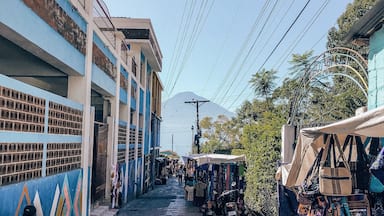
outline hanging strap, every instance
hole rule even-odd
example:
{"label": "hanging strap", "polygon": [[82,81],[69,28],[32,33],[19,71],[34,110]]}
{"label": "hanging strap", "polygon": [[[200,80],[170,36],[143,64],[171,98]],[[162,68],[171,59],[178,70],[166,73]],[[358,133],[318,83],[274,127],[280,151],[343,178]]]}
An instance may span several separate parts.
{"label": "hanging strap", "polygon": [[351,157],[353,148],[352,149],[353,140],[353,136],[349,135],[348,134],[344,141],[344,143],[342,147],[343,148],[343,152],[345,152],[346,149],[349,145],[349,151],[348,160],[346,161],[350,162],[351,161]]}
{"label": "hanging strap", "polygon": [[368,160],[368,156],[365,151],[364,144],[363,144],[360,136],[355,136],[356,143],[357,147],[357,159],[358,161],[361,160],[367,163],[368,163],[369,159]]}
{"label": "hanging strap", "polygon": [[327,157],[328,153],[329,155],[329,150],[331,143],[331,139],[332,135],[330,134],[329,133],[326,137],[325,146],[325,148],[322,154],[321,161],[320,160],[320,165],[322,168],[325,164]]}
{"label": "hanging strap", "polygon": [[320,163],[320,159],[322,156],[323,152],[323,148],[321,148],[321,149],[317,156],[316,157],[315,161],[314,162],[308,171],[308,172],[304,180],[304,182],[307,182],[308,178],[313,174],[313,170],[317,167],[319,167]]}
{"label": "hanging strap", "polygon": [[336,143],[336,145],[339,151],[340,155],[342,159],[342,161],[347,169],[350,170],[349,164],[348,163],[345,158],[344,153],[341,148],[338,138],[336,134],[334,134],[334,139]]}

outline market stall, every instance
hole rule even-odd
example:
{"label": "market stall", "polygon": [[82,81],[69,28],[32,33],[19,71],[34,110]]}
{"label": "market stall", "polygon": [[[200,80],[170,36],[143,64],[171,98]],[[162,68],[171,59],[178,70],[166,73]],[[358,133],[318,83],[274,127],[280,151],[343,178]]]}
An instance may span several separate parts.
{"label": "market stall", "polygon": [[238,194],[243,193],[245,189],[245,180],[244,176],[245,164],[245,156],[243,155],[208,154],[196,154],[194,155],[184,156],[183,159],[186,166],[186,185],[187,193],[194,190],[194,198],[192,199],[197,206],[206,205],[208,209],[216,209],[220,210],[218,207],[218,201],[221,196],[226,193],[230,195],[229,191],[235,192]]}
{"label": "market stall", "polygon": [[[319,195],[324,195],[328,200],[328,207],[330,207],[333,198],[337,196],[341,200],[347,200],[346,204],[352,204],[349,199],[360,197],[360,210],[366,213],[362,215],[370,215],[370,210],[374,206],[368,206],[366,199],[374,199],[381,195],[378,193],[374,193],[370,187],[374,186],[369,169],[382,148],[384,133],[384,107],[380,107],[354,117],[321,127],[307,128],[301,130],[299,135],[292,162],[289,164],[280,167],[277,177],[285,187],[293,190],[299,195],[303,195],[302,189],[305,188],[308,190],[309,180],[315,180],[320,181],[315,184],[320,190]],[[351,184],[347,189],[337,188],[341,191],[324,192],[326,184],[331,190],[342,182],[334,179],[347,179],[342,185]],[[339,171],[343,169],[347,171],[347,175],[343,176],[340,174],[324,174],[325,170]],[[351,206],[347,215],[355,215]],[[331,179],[331,184],[325,183],[324,178]],[[331,164],[333,167],[326,167]],[[339,164],[345,164],[340,167]],[[371,200],[371,203],[376,203]]]}

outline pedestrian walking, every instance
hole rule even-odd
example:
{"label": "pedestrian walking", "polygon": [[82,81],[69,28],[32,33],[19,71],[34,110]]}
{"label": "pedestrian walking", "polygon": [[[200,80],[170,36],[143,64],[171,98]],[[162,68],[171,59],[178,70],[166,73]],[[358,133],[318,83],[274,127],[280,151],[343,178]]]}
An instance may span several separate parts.
{"label": "pedestrian walking", "polygon": [[183,184],[182,183],[183,177],[183,170],[180,166],[177,172],[177,176],[179,185]]}

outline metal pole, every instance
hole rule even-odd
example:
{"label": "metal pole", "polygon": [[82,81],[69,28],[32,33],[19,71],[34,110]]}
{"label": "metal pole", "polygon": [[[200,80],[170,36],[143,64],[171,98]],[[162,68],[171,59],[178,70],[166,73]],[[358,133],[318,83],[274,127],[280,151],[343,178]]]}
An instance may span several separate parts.
{"label": "metal pole", "polygon": [[192,137],[191,142],[192,140],[191,145],[191,154],[193,154],[193,150],[194,138],[194,126],[192,125],[191,129],[192,133],[191,136],[192,134],[191,139]]}
{"label": "metal pole", "polygon": [[172,154],[173,152],[173,133],[172,135]]}
{"label": "metal pole", "polygon": [[197,134],[196,138],[198,138],[195,140],[197,147],[197,153],[200,154],[200,145],[199,140],[201,137],[201,133],[199,123],[199,103],[202,103],[209,102],[209,100],[193,100],[191,101],[185,101],[185,103],[192,103],[196,104],[196,117],[197,115],[196,124],[196,131],[197,129],[196,134]]}

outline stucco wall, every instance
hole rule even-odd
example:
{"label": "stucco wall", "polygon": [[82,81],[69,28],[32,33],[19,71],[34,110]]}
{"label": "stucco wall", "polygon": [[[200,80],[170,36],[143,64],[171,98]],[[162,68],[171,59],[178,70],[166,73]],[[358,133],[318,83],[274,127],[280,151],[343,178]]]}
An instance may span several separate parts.
{"label": "stucco wall", "polygon": [[382,28],[374,33],[370,40],[370,48],[368,68],[369,77],[368,104],[368,109],[372,109],[384,105],[384,42],[383,37],[384,39],[384,29]]}

